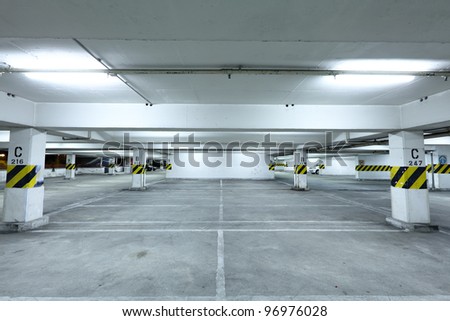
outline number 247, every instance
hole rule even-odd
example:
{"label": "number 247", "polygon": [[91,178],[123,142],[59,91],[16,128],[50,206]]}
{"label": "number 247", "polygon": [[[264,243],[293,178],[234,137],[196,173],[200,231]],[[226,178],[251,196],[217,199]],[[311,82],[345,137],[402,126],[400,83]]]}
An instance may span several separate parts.
{"label": "number 247", "polygon": [[423,162],[422,160],[418,160],[414,161],[409,161],[409,166],[421,166]]}

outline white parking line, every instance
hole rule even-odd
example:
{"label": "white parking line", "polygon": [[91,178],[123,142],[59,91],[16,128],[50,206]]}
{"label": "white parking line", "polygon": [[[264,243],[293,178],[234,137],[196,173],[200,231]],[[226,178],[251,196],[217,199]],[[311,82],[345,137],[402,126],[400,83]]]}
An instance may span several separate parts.
{"label": "white parking line", "polygon": [[[124,207],[122,208],[141,207],[214,207],[218,205],[211,204],[203,204],[198,205],[188,204],[95,204],[97,205],[89,204],[85,205],[81,204],[78,204],[77,207],[81,206],[87,208],[99,208],[104,207],[109,208]],[[250,207],[250,208],[267,207],[293,207],[289,204],[256,204],[252,205],[242,204],[230,204],[230,206],[245,208]],[[302,204],[301,207],[352,207],[355,205],[347,204]],[[223,203],[223,196],[222,190],[220,194]]]}
{"label": "white parking line", "polygon": [[[277,221],[273,220],[258,221],[256,220],[232,220],[228,221],[223,221],[220,223],[227,224],[236,224],[234,223],[243,224],[247,223],[256,224],[296,224],[294,223],[303,224],[346,224],[350,225],[354,224],[361,225],[375,225],[380,224],[379,222],[367,221],[316,221],[282,220]],[[132,224],[140,225],[145,224],[210,224],[219,223],[216,221],[185,221],[182,220],[178,221],[60,221],[50,222],[50,224],[62,224],[60,225],[69,224]]]}
{"label": "white parking line", "polygon": [[322,194],[329,198],[342,202],[359,207],[381,214],[385,215],[389,215],[391,211],[388,211],[382,208],[379,208],[372,206],[359,202],[347,199],[346,198],[335,195],[332,193],[321,191]]}
{"label": "white parking line", "polygon": [[223,232],[224,231],[220,230],[216,233],[218,234],[217,241],[217,260],[216,283],[216,298],[219,300],[224,300],[226,296],[225,282],[224,259],[224,237]]}
{"label": "white parking line", "polygon": [[72,229],[50,230],[37,230],[29,231],[29,233],[147,233],[151,232],[158,233],[172,233],[195,232],[216,232],[220,231],[229,232],[352,232],[375,233],[407,233],[402,230],[374,229],[332,229],[328,228],[310,229],[239,229],[234,229],[230,228],[224,229],[218,229],[210,228],[208,229]]}
{"label": "white parking line", "polygon": [[174,204],[100,204],[96,205],[85,205],[81,207],[88,208],[103,208],[101,207],[110,208],[126,208],[145,207],[184,207],[182,208],[189,207],[214,207],[217,205],[202,205],[182,204],[178,204],[180,205]]}
{"label": "white parking line", "polygon": [[223,197],[222,180],[220,180],[220,195],[219,212],[219,221],[222,222],[223,220],[224,206],[223,201]]}

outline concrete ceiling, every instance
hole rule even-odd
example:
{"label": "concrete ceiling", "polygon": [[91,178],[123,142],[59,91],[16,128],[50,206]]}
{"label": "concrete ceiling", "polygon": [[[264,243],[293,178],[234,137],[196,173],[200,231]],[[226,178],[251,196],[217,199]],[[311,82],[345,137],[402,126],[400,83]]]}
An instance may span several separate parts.
{"label": "concrete ceiling", "polygon": [[[427,70],[450,69],[450,6],[448,1],[434,1],[432,6],[420,1],[309,1],[232,0],[222,1],[199,0],[181,1],[133,1],[132,5],[123,1],[44,1],[3,0],[0,15],[0,62],[6,62],[14,68],[42,68],[41,61],[58,59],[57,69],[69,69],[103,67],[72,39],[76,39],[111,68],[125,68],[190,69],[209,68],[336,69],[343,61],[364,59],[404,59],[426,63]],[[231,75],[218,75],[122,75],[126,80],[153,104],[342,104],[363,105],[368,104],[399,105],[449,89],[450,83],[438,78],[419,77],[406,84],[355,87],[341,86],[326,77],[295,75]],[[0,79],[0,90],[38,102],[143,103],[143,99],[116,78],[102,85],[73,86],[64,82],[44,82],[29,78],[22,74],[4,74]]]}

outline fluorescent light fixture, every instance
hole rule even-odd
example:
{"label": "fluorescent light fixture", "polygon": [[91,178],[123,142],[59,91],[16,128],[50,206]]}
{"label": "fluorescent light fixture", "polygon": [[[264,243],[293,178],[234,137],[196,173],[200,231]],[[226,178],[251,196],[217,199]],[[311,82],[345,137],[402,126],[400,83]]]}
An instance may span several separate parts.
{"label": "fluorescent light fixture", "polygon": [[85,53],[64,51],[42,51],[36,50],[32,54],[10,55],[7,59],[7,63],[12,67],[17,69],[40,70],[81,70],[106,69],[103,65]]}
{"label": "fluorescent light fixture", "polygon": [[387,151],[389,150],[389,146],[387,145],[370,145],[368,146],[351,147],[347,149],[355,151]]}
{"label": "fluorescent light fixture", "polygon": [[105,73],[101,73],[79,72],[78,73],[72,72],[30,72],[24,74],[31,79],[55,84],[59,84],[63,86],[70,86],[93,87],[111,86],[123,83],[116,77],[111,77]]}
{"label": "fluorescent light fixture", "polygon": [[366,87],[380,87],[398,85],[408,83],[414,80],[415,78],[414,76],[402,75],[360,75],[342,74],[344,75],[329,76],[325,77],[328,84],[336,86],[343,86]]}
{"label": "fluorescent light fixture", "polygon": [[357,60],[349,60],[340,62],[334,65],[332,69],[339,70],[343,70],[363,72],[366,71],[379,72],[386,71],[387,73],[392,72],[409,72],[428,71],[438,69],[443,66],[441,61],[414,60],[402,59],[359,59]]}
{"label": "fluorescent light fixture", "polygon": [[7,154],[2,154],[4,153],[0,154],[0,157],[5,157],[6,155]]}

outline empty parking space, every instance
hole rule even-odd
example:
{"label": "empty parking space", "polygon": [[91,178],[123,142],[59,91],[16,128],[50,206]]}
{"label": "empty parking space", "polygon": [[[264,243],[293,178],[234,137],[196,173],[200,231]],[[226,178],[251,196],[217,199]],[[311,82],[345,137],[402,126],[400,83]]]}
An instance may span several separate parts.
{"label": "empty parking space", "polygon": [[[43,206],[50,215],[50,224],[39,229],[21,234],[0,234],[0,284],[0,297],[4,299],[83,299],[226,300],[331,299],[336,300],[357,299],[367,300],[390,299],[450,299],[450,277],[446,273],[450,268],[450,237],[444,230],[450,220],[443,215],[450,193],[442,192],[431,195],[432,213],[436,209],[445,233],[407,233],[384,223],[389,207],[389,191],[379,183],[364,182],[352,181],[346,178],[314,177],[310,183],[317,188],[305,192],[293,191],[287,184],[289,176],[282,176],[275,180],[167,180],[160,172],[148,176],[149,187],[143,191],[131,191],[126,187],[130,176],[82,176],[70,182],[52,178],[45,183],[51,199]],[[354,189],[332,191],[324,187],[331,183],[344,185],[353,183]],[[57,202],[60,209],[53,210]]]}

